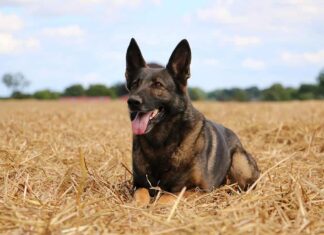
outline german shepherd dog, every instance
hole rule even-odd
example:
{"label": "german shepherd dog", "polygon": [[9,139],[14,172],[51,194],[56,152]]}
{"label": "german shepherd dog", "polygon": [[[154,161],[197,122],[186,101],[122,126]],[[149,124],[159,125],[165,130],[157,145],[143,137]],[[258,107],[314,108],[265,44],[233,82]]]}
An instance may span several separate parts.
{"label": "german shepherd dog", "polygon": [[[255,182],[259,176],[259,170],[255,160],[243,147],[239,139],[233,131],[205,118],[203,114],[194,108],[190,100],[187,89],[187,81],[190,76],[191,50],[187,40],[182,40],[173,51],[166,67],[150,66],[146,63],[135,40],[132,38],[128,47],[126,57],[126,86],[129,91],[128,106],[132,125],[133,139],[132,158],[134,195],[135,201],[144,206],[150,202],[150,197],[156,194],[156,187],[176,195],[185,187],[189,192],[196,188],[207,192],[228,182],[237,184],[244,191]],[[166,203],[174,200],[174,196],[169,193],[164,193],[157,202]]]}

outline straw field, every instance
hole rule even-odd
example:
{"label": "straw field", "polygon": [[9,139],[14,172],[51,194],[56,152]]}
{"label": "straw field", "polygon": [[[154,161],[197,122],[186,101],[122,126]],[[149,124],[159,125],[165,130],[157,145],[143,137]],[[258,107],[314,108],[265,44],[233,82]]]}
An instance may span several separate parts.
{"label": "straw field", "polygon": [[262,173],[256,189],[243,193],[236,191],[235,185],[222,187],[202,196],[183,198],[177,204],[166,206],[152,204],[146,208],[137,207],[132,201],[131,174],[131,132],[126,103],[122,101],[98,102],[71,102],[55,101],[51,102],[23,101],[1,101],[0,106],[0,233],[9,234],[101,234],[105,233],[122,234],[287,234],[324,234],[324,102],[316,101],[280,103],[198,103],[194,105],[209,118],[233,129],[240,137],[243,144],[256,158]]}

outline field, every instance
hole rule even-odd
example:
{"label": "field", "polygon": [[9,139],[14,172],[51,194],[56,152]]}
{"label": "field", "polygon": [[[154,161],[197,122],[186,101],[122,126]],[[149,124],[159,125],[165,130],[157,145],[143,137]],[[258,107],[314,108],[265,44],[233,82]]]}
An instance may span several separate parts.
{"label": "field", "polygon": [[235,189],[235,185],[223,187],[205,195],[180,200],[177,204],[168,206],[152,205],[146,208],[137,207],[132,201],[131,174],[131,130],[126,105],[124,101],[92,102],[55,101],[51,102],[23,101],[2,101],[0,105],[0,234],[100,234],[105,233],[122,234],[250,234],[324,234],[324,102],[319,101],[278,103],[198,103],[194,105],[209,118],[233,129],[240,137],[244,145],[256,158],[262,173],[256,189],[242,194]]}

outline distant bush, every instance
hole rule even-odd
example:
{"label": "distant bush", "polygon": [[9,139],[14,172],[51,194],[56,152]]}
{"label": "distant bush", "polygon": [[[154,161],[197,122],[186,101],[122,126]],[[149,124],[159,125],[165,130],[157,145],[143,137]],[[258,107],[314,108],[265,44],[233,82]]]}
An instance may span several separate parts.
{"label": "distant bush", "polygon": [[290,94],[281,84],[277,83],[275,84],[274,84],[270,87],[262,91],[262,100],[269,101],[283,101],[290,100],[291,98]]}
{"label": "distant bush", "polygon": [[128,94],[128,90],[126,88],[125,83],[118,83],[110,87],[110,88],[116,95],[118,97],[124,96]]}
{"label": "distant bush", "polygon": [[318,97],[318,93],[319,87],[317,85],[311,84],[301,84],[299,88],[297,93],[298,95],[298,99],[305,100],[314,99]]}
{"label": "distant bush", "polygon": [[102,84],[93,84],[95,85],[90,85],[86,92],[85,92],[87,96],[108,96],[112,98],[115,98],[117,96],[114,90],[109,88]]}
{"label": "distant bush", "polygon": [[255,101],[255,100],[259,100],[261,96],[261,91],[258,87],[254,86],[250,87],[246,89],[245,90],[248,100]]}
{"label": "distant bush", "polygon": [[205,100],[207,98],[207,94],[201,89],[197,87],[193,87],[195,88],[190,88],[188,89],[189,95],[191,100],[196,101],[201,100]]}
{"label": "distant bush", "polygon": [[231,89],[227,89],[215,90],[211,92],[208,93],[208,98],[210,99],[224,101],[245,101],[249,100],[249,96],[246,90],[237,88],[233,88]]}
{"label": "distant bush", "polygon": [[248,101],[248,99],[249,99],[246,91],[242,89],[236,88],[234,90],[233,88],[232,99],[230,100],[237,101]]}
{"label": "distant bush", "polygon": [[36,99],[42,99],[47,100],[56,99],[60,98],[60,94],[58,92],[54,92],[46,89],[47,90],[41,90],[34,93],[33,97]]}
{"label": "distant bush", "polygon": [[63,96],[84,96],[85,94],[85,90],[81,84],[76,84],[71,86],[70,86],[65,89],[63,93]]}
{"label": "distant bush", "polygon": [[20,92],[21,91],[15,91],[11,94],[11,98],[18,99],[27,99],[32,98],[32,95]]}
{"label": "distant bush", "polygon": [[[208,100],[229,101],[260,101],[258,100],[270,101],[307,100],[314,99],[324,99],[324,69],[322,69],[316,79],[317,83],[313,84],[302,84],[297,88],[285,87],[279,83],[276,83],[269,87],[262,90],[255,86],[244,89],[239,88],[223,89],[218,89],[208,92],[206,92],[202,89],[198,87],[188,87],[188,93],[192,101],[210,99]],[[85,96],[97,97],[106,96],[113,98],[129,95],[124,83],[118,83],[110,87],[103,84],[95,84],[91,85],[86,89],[80,84],[75,84],[66,88],[62,94],[62,96],[74,97]],[[11,98],[22,99],[31,98],[33,97],[37,99],[56,99],[60,97],[59,93],[48,90],[37,91],[34,95],[25,94],[19,91],[30,84],[21,73],[15,74],[5,74],[2,79],[3,84],[13,91],[11,97]],[[156,68],[161,68],[160,64],[152,63],[148,66]]]}

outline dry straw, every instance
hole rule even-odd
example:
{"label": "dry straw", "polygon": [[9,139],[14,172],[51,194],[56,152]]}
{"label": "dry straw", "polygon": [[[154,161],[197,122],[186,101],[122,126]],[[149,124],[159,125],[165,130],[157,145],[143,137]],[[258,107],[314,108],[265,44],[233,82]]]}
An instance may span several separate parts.
{"label": "dry straw", "polygon": [[324,102],[254,103],[196,103],[195,106],[211,119],[232,128],[240,137],[246,148],[255,156],[262,171],[262,175],[256,184],[256,188],[245,193],[238,192],[236,185],[225,186],[206,194],[184,198],[180,193],[175,204],[168,206],[161,206],[154,203],[146,208],[137,207],[132,201],[131,170],[131,136],[129,119],[125,103],[120,101],[106,102],[85,102],[81,103],[63,102],[7,101],[0,103],[0,233],[17,234],[100,234],[108,233],[119,234],[296,234],[324,234]]}

